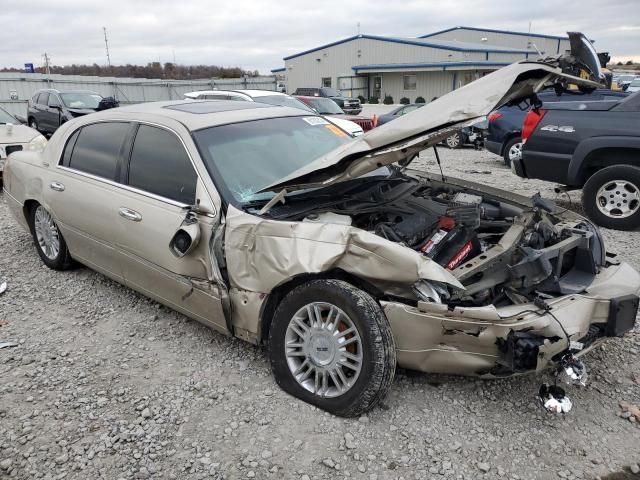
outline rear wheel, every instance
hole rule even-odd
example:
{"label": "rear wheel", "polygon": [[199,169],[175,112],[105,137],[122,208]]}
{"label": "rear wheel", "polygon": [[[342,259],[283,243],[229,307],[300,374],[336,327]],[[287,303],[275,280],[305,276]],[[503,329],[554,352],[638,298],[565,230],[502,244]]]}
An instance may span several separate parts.
{"label": "rear wheel", "polygon": [[396,363],[395,346],[390,326],[379,304],[368,294],[343,281],[333,280],[314,280],[292,290],[282,301],[275,312],[269,335],[269,344],[272,369],[276,380],[282,389],[292,395],[337,415],[349,417],[357,416],[371,409],[385,397],[393,381]]}
{"label": "rear wheel", "polygon": [[37,204],[32,207],[30,214],[30,224],[32,233],[37,251],[45,265],[54,270],[67,270],[73,266],[73,261],[71,257],[65,241],[50,213],[41,205]]}
{"label": "rear wheel", "polygon": [[506,166],[510,167],[512,162],[517,159],[521,159],[522,155],[522,139],[519,137],[515,137],[507,142],[504,148],[503,159]]}
{"label": "rear wheel", "polygon": [[461,148],[463,144],[463,140],[462,135],[460,132],[455,132],[445,139],[445,143],[449,148],[454,149]]}
{"label": "rear wheel", "polygon": [[585,212],[596,224],[608,228],[620,230],[634,230],[640,228],[640,168],[627,165],[616,165],[602,169],[590,177],[584,186],[583,191],[582,201]]}

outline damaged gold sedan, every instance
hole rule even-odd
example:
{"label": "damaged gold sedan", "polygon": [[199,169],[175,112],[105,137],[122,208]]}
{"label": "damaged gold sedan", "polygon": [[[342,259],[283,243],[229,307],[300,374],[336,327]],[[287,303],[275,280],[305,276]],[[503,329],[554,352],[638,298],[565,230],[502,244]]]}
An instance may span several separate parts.
{"label": "damaged gold sedan", "polygon": [[16,220],[32,233],[38,253],[47,266],[61,271],[79,262],[216,329],[256,344],[268,344],[275,379],[286,392],[338,415],[353,416],[369,410],[383,398],[391,386],[396,366],[423,371],[494,377],[537,371],[560,364],[577,377],[580,369],[576,359],[606,337],[622,335],[634,326],[640,288],[640,274],[605,250],[601,236],[590,222],[539,197],[527,198],[485,186],[408,169],[412,159],[456,130],[505,103],[517,102],[548,86],[564,89],[568,83],[594,89],[601,74],[588,40],[572,33],[572,55],[512,64],[354,140],[328,120],[301,110],[243,102],[199,101],[154,103],[109,110],[66,123],[53,135],[44,153],[26,152],[11,155],[5,168],[5,194]]}

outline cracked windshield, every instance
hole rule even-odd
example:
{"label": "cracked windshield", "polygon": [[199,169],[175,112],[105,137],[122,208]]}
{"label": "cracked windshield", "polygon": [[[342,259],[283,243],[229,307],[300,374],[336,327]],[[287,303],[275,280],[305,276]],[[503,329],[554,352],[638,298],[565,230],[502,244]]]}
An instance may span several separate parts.
{"label": "cracked windshield", "polygon": [[271,192],[255,193],[352,139],[349,135],[321,117],[307,117],[276,118],[214,127],[195,132],[195,140],[213,177],[222,179],[224,185],[219,186],[226,190],[237,203],[244,203],[269,199],[275,195]]}

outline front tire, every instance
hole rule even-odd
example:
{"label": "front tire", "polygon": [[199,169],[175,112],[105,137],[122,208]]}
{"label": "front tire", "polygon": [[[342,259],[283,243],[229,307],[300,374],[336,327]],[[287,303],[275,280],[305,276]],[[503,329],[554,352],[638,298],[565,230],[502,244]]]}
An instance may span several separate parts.
{"label": "front tire", "polygon": [[66,270],[72,268],[74,264],[64,239],[51,215],[42,205],[37,204],[32,207],[30,213],[30,226],[37,252],[47,267],[56,270]]}
{"label": "front tire", "polygon": [[28,123],[29,127],[39,132],[40,132],[38,124],[35,118],[31,117],[30,119],[29,117]]}
{"label": "front tire", "polygon": [[619,230],[637,230],[640,226],[640,168],[627,165],[615,165],[601,170],[592,175],[585,184],[583,188],[582,203],[587,216],[598,225],[608,228]]}
{"label": "front tire", "polygon": [[503,152],[503,159],[506,166],[510,167],[513,161],[517,159],[521,159],[522,155],[522,139],[519,137],[515,137],[508,141],[505,145]]}
{"label": "front tire", "polygon": [[336,415],[347,417],[358,416],[372,409],[387,395],[394,377],[396,364],[395,345],[389,323],[380,306],[370,295],[343,281],[335,280],[314,280],[297,287],[284,298],[276,310],[269,333],[269,345],[272,370],[276,381],[283,390],[292,395]]}

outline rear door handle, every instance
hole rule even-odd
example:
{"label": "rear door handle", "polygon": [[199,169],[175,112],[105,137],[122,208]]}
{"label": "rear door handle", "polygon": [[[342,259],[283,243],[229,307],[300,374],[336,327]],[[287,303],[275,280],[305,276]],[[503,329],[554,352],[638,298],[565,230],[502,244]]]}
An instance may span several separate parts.
{"label": "rear door handle", "polygon": [[125,207],[121,207],[119,210],[119,215],[128,220],[138,222],[142,220],[142,218],[141,214],[131,209]]}
{"label": "rear door handle", "polygon": [[59,191],[61,192],[65,190],[65,185],[59,182],[51,182],[50,185],[49,185],[52,190]]}

